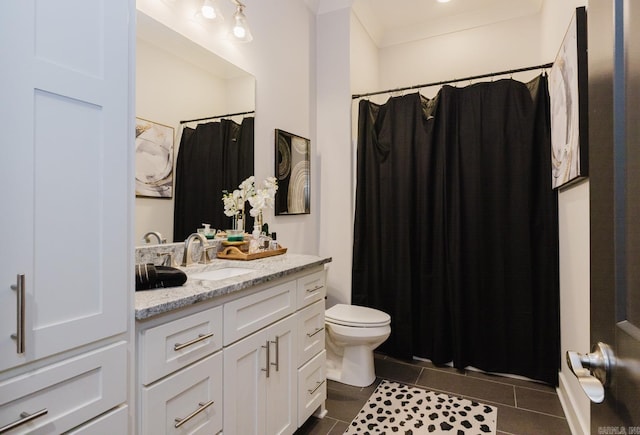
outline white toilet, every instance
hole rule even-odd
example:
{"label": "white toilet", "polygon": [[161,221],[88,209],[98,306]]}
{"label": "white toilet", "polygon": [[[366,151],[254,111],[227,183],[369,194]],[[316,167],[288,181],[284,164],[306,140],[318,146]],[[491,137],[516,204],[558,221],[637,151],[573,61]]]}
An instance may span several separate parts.
{"label": "white toilet", "polygon": [[389,337],[391,331],[390,324],[390,317],[387,313],[371,308],[353,305],[337,304],[325,311],[326,342],[327,358],[327,378],[335,381],[354,386],[362,387],[370,385],[374,382],[375,378],[374,360],[373,351]]}

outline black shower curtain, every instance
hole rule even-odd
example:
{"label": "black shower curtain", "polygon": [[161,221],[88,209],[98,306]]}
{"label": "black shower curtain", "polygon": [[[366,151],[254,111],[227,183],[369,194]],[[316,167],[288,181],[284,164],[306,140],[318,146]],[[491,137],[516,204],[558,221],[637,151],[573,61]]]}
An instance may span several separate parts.
{"label": "black shower curtain", "polygon": [[239,124],[231,120],[223,119],[218,122],[200,124],[194,129],[187,127],[183,129],[176,165],[176,181],[174,211],[174,242],[183,241],[205,223],[209,223],[214,229],[227,229],[232,223],[231,218],[224,215],[224,208],[222,200],[223,190],[232,191],[245,179],[254,174],[254,117],[247,117]]}
{"label": "black shower curtain", "polygon": [[457,369],[469,366],[492,372],[517,374],[557,385],[560,351],[557,198],[551,186],[549,101],[546,75],[526,84],[509,79],[457,88],[445,85],[432,101],[415,94],[390,99],[384,106],[361,100],[359,110],[358,162],[354,235],[352,302],[386,311],[392,316],[392,335],[381,347],[382,351],[399,358],[425,357],[437,364],[452,362]]}

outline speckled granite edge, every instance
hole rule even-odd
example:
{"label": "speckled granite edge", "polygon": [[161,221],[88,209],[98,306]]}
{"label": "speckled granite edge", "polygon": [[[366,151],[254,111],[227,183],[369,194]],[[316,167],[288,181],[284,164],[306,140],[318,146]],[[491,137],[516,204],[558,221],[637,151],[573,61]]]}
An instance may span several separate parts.
{"label": "speckled granite edge", "polygon": [[255,269],[255,272],[251,272],[235,277],[213,281],[200,280],[189,278],[183,286],[170,288],[141,291],[137,291],[135,297],[135,320],[143,320],[174,310],[235,292],[305,270],[331,262],[333,258],[298,254],[286,254],[249,261],[222,260],[218,259],[207,265],[198,264],[183,269],[188,275],[200,272],[230,267],[238,267]]}

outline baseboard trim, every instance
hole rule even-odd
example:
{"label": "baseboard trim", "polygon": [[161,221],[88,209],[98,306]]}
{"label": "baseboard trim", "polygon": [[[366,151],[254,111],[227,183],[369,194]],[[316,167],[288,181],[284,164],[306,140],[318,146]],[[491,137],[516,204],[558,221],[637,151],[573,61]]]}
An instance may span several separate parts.
{"label": "baseboard trim", "polygon": [[[577,407],[575,398],[568,386],[568,382],[566,377],[561,371],[559,374],[559,386],[556,390],[569,426],[572,434],[577,435],[588,435],[590,432],[590,421],[584,421],[584,417],[579,415],[577,411]],[[586,417],[588,420],[589,416]]]}

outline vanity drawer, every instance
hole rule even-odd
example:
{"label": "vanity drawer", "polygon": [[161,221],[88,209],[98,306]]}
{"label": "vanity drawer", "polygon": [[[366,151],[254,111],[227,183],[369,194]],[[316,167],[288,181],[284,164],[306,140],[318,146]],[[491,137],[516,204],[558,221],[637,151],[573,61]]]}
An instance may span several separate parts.
{"label": "vanity drawer", "polygon": [[297,313],[298,347],[298,366],[301,366],[319,352],[325,348],[325,326],[324,322],[325,304],[324,298],[305,308]]}
{"label": "vanity drawer", "polygon": [[222,347],[222,307],[219,306],[142,331],[139,336],[140,342],[140,380],[142,384],[147,385],[214,352]]}
{"label": "vanity drawer", "polygon": [[324,350],[298,370],[298,426],[301,426],[313,413],[319,406],[323,404],[327,397],[326,372],[325,366],[326,356],[326,351]]}
{"label": "vanity drawer", "polygon": [[128,434],[128,413],[129,409],[126,405],[120,407],[85,424],[80,427],[65,433],[65,435],[103,435],[124,434]]}
{"label": "vanity drawer", "polygon": [[319,300],[324,300],[326,293],[325,281],[326,275],[325,270],[322,270],[297,279],[297,310]]}
{"label": "vanity drawer", "polygon": [[127,343],[119,342],[100,349],[83,354],[0,382],[0,428],[17,421],[21,420],[21,413],[33,414],[45,409],[42,415],[7,432],[11,434],[24,433],[61,433],[78,426],[126,401],[127,381]]}
{"label": "vanity drawer", "polygon": [[276,321],[281,319],[295,311],[296,281],[290,281],[230,302],[224,305],[224,346],[228,345]]}
{"label": "vanity drawer", "polygon": [[203,434],[210,435],[215,434],[222,430],[223,408],[222,410],[223,391],[222,376],[223,352],[218,352],[160,381],[149,387],[142,387],[141,404],[142,408],[141,417],[141,434]]}

